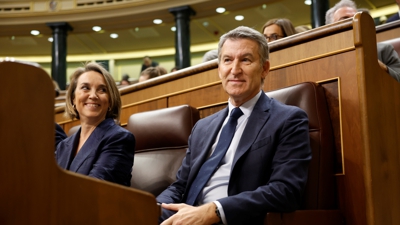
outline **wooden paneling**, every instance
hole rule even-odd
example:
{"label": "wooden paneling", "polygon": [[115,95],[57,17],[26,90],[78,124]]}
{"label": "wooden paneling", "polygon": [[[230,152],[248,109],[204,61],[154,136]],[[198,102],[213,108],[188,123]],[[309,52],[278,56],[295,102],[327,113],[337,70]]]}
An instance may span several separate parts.
{"label": "wooden paneling", "polygon": [[[66,171],[58,167],[54,158],[55,131],[54,122],[54,89],[50,78],[43,70],[30,66],[12,62],[0,62],[0,81],[5,86],[1,89],[0,100],[0,177],[1,181],[0,190],[0,223],[9,225],[32,224],[137,224],[144,225],[157,224],[160,210],[153,195],[141,191]],[[15,81],[21,85],[15,86]],[[10,98],[10,93],[14,94]]]}
{"label": "wooden paneling", "polygon": [[398,21],[397,21],[381,25],[376,27],[376,38],[377,42],[380,42],[400,37],[400,20]]}
{"label": "wooden paneling", "polygon": [[123,110],[122,110],[120,122],[122,126],[125,126],[127,123],[130,116],[135,113],[140,112],[148,111],[163,108],[167,108],[168,106],[167,102],[167,98],[161,98],[153,101],[145,102],[140,104],[134,105],[124,106]]}
{"label": "wooden paneling", "polygon": [[229,97],[226,93],[222,87],[220,83],[214,85],[200,89],[198,89],[188,92],[176,95],[170,97],[168,105],[171,106],[175,106],[184,104],[188,104],[194,107],[198,108],[202,107],[216,104],[220,103],[226,103]]}

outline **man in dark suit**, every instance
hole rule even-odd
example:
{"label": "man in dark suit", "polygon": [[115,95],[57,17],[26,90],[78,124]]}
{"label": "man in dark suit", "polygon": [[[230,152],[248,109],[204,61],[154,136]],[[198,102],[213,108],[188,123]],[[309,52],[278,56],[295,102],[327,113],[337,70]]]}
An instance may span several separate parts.
{"label": "man in dark suit", "polygon": [[[262,90],[264,80],[269,72],[268,45],[264,36],[256,30],[246,27],[238,27],[221,37],[218,49],[219,74],[224,90],[229,94],[228,107],[223,110],[201,120],[196,124],[189,139],[189,147],[185,158],[177,174],[177,180],[156,198],[162,204],[163,212],[160,220],[165,225],[176,223],[183,224],[262,224],[267,212],[288,212],[297,209],[300,204],[303,190],[307,181],[308,165],[311,158],[311,151],[309,143],[308,118],[304,111],[296,107],[284,105],[273,99],[268,98]],[[227,149],[215,169],[210,170],[209,177],[204,185],[200,185],[199,181],[203,178],[207,169],[212,168],[210,162],[214,160],[220,152],[220,142],[225,142],[225,127],[229,126],[233,116],[228,116],[233,112],[242,111],[233,129],[233,137],[229,141]]]}
{"label": "man in dark suit", "polygon": [[[378,43],[377,46],[378,60],[379,66],[383,69],[391,76],[400,83],[400,59],[397,53],[394,49],[392,45],[385,43]],[[341,0],[326,12],[326,24],[330,24],[338,21],[353,17],[357,12],[356,4],[351,0]]]}
{"label": "man in dark suit", "polygon": [[[386,23],[392,22],[400,19],[399,13],[400,13],[400,12],[397,12],[396,13],[387,19]],[[396,4],[400,7],[400,0],[396,0]]]}
{"label": "man in dark suit", "polygon": [[157,67],[159,65],[158,62],[152,61],[152,60],[149,56],[145,56],[143,59],[143,63],[141,68],[141,72],[150,67]]}

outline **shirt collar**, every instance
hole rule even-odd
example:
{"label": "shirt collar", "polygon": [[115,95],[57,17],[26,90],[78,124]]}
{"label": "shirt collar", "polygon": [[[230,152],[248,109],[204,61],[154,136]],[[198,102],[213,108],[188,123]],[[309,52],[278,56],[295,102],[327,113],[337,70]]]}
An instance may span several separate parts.
{"label": "shirt collar", "polygon": [[[263,92],[264,91],[261,91],[251,99],[246,102],[239,107],[242,111],[245,116],[248,117],[251,115],[252,111],[253,110],[255,105]],[[229,99],[228,100],[228,104],[229,110],[228,115],[230,115],[231,111],[236,107],[232,104],[231,103]]]}

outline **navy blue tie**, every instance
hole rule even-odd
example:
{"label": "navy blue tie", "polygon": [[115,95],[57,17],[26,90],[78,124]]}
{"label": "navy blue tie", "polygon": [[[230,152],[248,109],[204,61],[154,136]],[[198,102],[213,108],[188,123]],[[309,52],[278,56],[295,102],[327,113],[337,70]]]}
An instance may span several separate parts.
{"label": "navy blue tie", "polygon": [[191,205],[195,204],[199,194],[202,190],[220,163],[222,159],[225,155],[227,150],[229,147],[233,137],[236,130],[237,123],[237,119],[243,114],[239,107],[233,109],[230,116],[228,121],[222,130],[216,147],[213,153],[207,161],[203,164],[198,173],[190,188],[186,202],[186,204]]}

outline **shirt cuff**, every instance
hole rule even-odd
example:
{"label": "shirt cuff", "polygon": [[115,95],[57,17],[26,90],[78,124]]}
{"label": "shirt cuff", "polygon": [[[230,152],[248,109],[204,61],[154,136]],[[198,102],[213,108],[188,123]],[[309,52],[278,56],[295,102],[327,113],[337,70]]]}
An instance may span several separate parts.
{"label": "shirt cuff", "polygon": [[222,205],[217,201],[213,201],[213,203],[217,206],[220,213],[221,219],[223,224],[226,225],[227,225],[227,221],[225,215]]}

